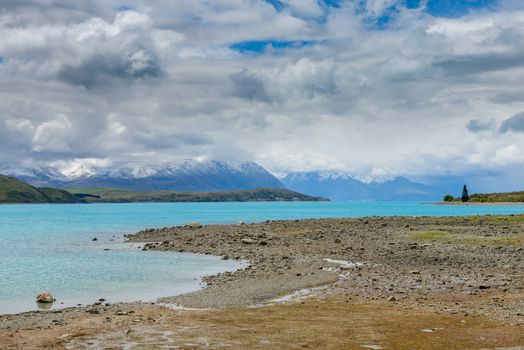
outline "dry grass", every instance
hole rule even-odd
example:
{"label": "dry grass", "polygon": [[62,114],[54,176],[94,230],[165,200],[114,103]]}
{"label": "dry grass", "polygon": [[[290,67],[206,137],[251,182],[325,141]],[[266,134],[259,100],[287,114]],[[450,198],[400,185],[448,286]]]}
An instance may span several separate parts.
{"label": "dry grass", "polygon": [[[323,299],[306,300],[304,304],[296,303],[258,308],[242,308],[230,310],[201,311],[180,313],[169,317],[157,329],[148,329],[144,332],[134,331],[129,334],[112,333],[108,338],[116,339],[119,345],[124,338],[133,345],[133,349],[158,349],[166,345],[172,346],[177,345],[184,349],[214,348],[269,349],[364,349],[368,346],[379,346],[385,349],[471,349],[492,348],[500,346],[515,346],[524,344],[524,333],[521,327],[504,325],[499,322],[456,315],[446,315],[405,309],[384,301],[369,302],[349,300],[340,296]],[[149,346],[142,342],[145,338],[150,340]],[[98,338],[104,343],[104,335]]]}
{"label": "dry grass", "polygon": [[436,241],[459,244],[472,247],[487,246],[524,246],[524,236],[485,236],[468,234],[452,233],[444,231],[419,231],[410,234],[410,238],[414,240],[425,241]]}
{"label": "dry grass", "polygon": [[447,222],[456,224],[457,223],[524,223],[524,214],[514,214],[510,215],[476,215],[464,217],[452,217],[444,219]]}
{"label": "dry grass", "polygon": [[[121,317],[120,326],[110,325],[104,322],[104,315],[74,321],[66,326],[45,330],[21,330],[14,338],[0,331],[0,344],[5,348],[17,348],[16,340],[24,340],[26,348],[37,348],[41,347],[81,349],[89,346],[110,349],[159,349],[170,348],[193,349],[207,348],[220,349],[364,349],[368,346],[379,346],[385,349],[478,349],[524,345],[524,332],[522,326],[512,326],[480,317],[466,317],[462,315],[447,315],[426,311],[405,308],[386,301],[351,300],[344,295],[318,299],[306,299],[303,304],[299,302],[265,307],[180,312],[151,307],[141,311],[132,317]],[[154,318],[154,322],[133,322],[133,318],[149,319]],[[71,334],[67,341],[58,340],[60,334]]]}

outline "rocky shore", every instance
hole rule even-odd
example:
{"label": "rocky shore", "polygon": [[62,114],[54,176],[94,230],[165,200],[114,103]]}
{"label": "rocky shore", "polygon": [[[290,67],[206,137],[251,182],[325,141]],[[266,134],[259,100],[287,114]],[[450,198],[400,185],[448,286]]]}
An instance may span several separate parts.
{"label": "rocky shore", "polygon": [[[317,219],[294,221],[270,221],[252,224],[218,225],[203,226],[196,223],[179,227],[144,230],[128,237],[128,241],[141,243],[144,250],[176,251],[218,255],[225,259],[249,260],[252,264],[243,270],[206,277],[207,288],[196,292],[159,300],[170,306],[140,304],[100,305],[56,311],[0,316],[0,343],[11,349],[22,344],[74,349],[89,345],[118,347],[122,344],[140,344],[148,339],[159,344],[188,348],[211,347],[236,347],[265,348],[264,341],[277,348],[300,348],[323,344],[322,348],[409,348],[446,349],[453,348],[486,348],[524,346],[524,215],[437,218],[431,217],[379,217],[356,219]],[[290,334],[269,332],[275,324],[308,333],[306,346]],[[327,337],[331,332],[312,331],[318,325],[346,335],[337,339]],[[250,338],[238,334],[239,327],[252,333]],[[206,309],[186,311],[175,309],[179,307]],[[278,299],[296,293],[291,298]]]}
{"label": "rocky shore", "polygon": [[[130,237],[129,241],[146,242],[144,250],[170,250],[219,255],[224,258],[247,259],[253,263],[252,268],[205,278],[209,287],[201,291],[163,300],[191,307],[203,307],[207,308],[252,305],[265,302],[300,289],[328,284],[337,281],[336,286],[352,295],[376,298],[392,299],[416,304],[421,307],[429,307],[431,297],[435,295],[448,297],[454,293],[456,298],[467,300],[456,305],[443,307],[437,311],[479,315],[483,314],[524,325],[524,303],[510,300],[524,292],[524,216],[497,217],[496,216],[463,218],[395,218],[333,219],[290,221],[275,221],[253,224],[195,227],[191,226],[142,231]],[[495,300],[479,309],[472,303],[478,295],[499,294],[505,295],[504,300]],[[362,263],[358,266],[345,266],[326,259]]]}

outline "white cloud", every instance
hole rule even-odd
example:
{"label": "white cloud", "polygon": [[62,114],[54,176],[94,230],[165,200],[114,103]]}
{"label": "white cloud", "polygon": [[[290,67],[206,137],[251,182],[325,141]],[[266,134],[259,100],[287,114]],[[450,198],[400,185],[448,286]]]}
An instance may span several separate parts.
{"label": "white cloud", "polygon": [[[209,2],[188,0],[154,2],[132,1],[133,11],[115,12],[116,0],[79,3],[34,0],[21,3],[13,1],[0,5],[0,54],[5,60],[0,65],[0,142],[2,162],[43,161],[80,166],[84,158],[88,164],[147,160],[151,162],[190,157],[256,160],[278,172],[324,168],[348,170],[361,177],[416,174],[465,173],[498,168],[524,168],[524,160],[515,155],[524,148],[522,133],[494,131],[506,120],[524,110],[524,98],[519,98],[524,77],[524,12],[520,10],[474,13],[455,19],[434,18],[419,11],[400,11],[393,27],[375,31],[350,3],[327,10],[316,1],[288,1],[280,12],[265,1],[227,0]],[[246,40],[289,41],[302,40],[310,45],[271,50],[259,55],[241,54],[229,45]],[[366,1],[367,14],[381,15],[394,1]]]}
{"label": "white cloud", "polygon": [[72,125],[66,116],[61,116],[54,120],[47,121],[39,125],[35,130],[32,140],[32,149],[36,152],[42,152],[47,151],[55,153],[64,153],[72,151],[68,144],[67,139],[74,137],[72,134]]}
{"label": "white cloud", "polygon": [[323,16],[323,10],[320,6],[317,0],[284,0],[283,3],[290,7],[291,11],[295,13],[300,16],[313,17]]}

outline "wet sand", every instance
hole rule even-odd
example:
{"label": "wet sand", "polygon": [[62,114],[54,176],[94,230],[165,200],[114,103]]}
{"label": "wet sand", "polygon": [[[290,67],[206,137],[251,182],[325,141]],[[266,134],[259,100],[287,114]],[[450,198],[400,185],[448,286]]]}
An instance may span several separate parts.
{"label": "wet sand", "polygon": [[[144,249],[182,251],[218,255],[226,259],[247,259],[253,264],[246,269],[204,278],[208,286],[205,290],[160,300],[165,303],[206,310],[183,310],[148,304],[93,305],[82,308],[4,316],[0,316],[0,344],[6,348],[31,348],[41,346],[52,348],[122,348],[126,344],[138,349],[168,346],[184,348],[295,348],[474,349],[524,346],[524,215],[460,218],[404,217],[278,221],[250,224],[177,227],[142,231],[128,238],[133,242],[144,242]],[[293,297],[274,300],[303,289]]]}

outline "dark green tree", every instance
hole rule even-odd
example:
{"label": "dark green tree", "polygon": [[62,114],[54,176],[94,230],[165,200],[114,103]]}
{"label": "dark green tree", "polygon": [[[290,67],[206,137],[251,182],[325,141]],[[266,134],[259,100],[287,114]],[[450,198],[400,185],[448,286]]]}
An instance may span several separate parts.
{"label": "dark green tree", "polygon": [[443,200],[446,202],[450,202],[454,200],[454,197],[452,195],[448,194],[444,196]]}
{"label": "dark green tree", "polygon": [[468,191],[466,185],[464,185],[461,197],[461,201],[464,202],[468,202],[469,200],[469,196]]}

